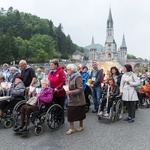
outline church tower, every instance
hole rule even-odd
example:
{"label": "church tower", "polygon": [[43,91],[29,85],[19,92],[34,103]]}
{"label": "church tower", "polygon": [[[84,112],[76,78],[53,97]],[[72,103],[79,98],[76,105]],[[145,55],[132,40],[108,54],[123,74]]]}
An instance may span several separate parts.
{"label": "church tower", "polygon": [[92,60],[96,60],[96,50],[98,49],[95,48],[94,37],[92,35],[91,49],[90,47],[89,59]]}
{"label": "church tower", "polygon": [[127,58],[127,48],[124,34],[123,33],[122,45],[121,43],[120,50],[120,59],[126,60]]}
{"label": "church tower", "polygon": [[105,50],[105,59],[115,59],[115,57],[114,53],[116,53],[117,47],[116,43],[114,39],[114,34],[113,21],[111,11],[111,7],[109,10],[109,15],[107,21],[106,35]]}

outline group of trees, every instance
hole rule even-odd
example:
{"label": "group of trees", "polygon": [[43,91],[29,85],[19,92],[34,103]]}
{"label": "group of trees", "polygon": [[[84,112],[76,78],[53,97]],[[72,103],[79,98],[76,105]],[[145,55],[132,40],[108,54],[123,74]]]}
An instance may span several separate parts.
{"label": "group of trees", "polygon": [[5,62],[9,63],[13,61],[18,61],[21,59],[25,59],[30,62],[47,62],[49,59],[58,58],[66,59],[77,49],[83,52],[84,50],[83,48],[78,46],[72,42],[71,38],[68,34],[67,37],[63,31],[63,27],[60,23],[58,27],[54,26],[53,22],[50,20],[46,19],[42,19],[37,16],[15,10],[11,7],[6,11],[2,8],[1,7],[0,14],[0,63],[4,63]]}

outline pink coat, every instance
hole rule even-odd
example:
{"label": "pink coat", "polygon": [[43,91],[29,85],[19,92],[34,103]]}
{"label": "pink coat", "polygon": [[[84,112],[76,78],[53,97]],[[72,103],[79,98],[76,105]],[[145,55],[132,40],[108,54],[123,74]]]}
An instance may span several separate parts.
{"label": "pink coat", "polygon": [[51,103],[53,98],[53,92],[52,88],[48,87],[46,88],[42,91],[41,91],[38,102],[38,107],[39,107],[44,103]]}

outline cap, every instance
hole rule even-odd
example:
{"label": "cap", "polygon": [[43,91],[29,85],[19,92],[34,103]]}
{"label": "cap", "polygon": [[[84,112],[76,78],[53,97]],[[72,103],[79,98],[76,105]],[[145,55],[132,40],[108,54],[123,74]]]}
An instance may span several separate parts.
{"label": "cap", "polygon": [[20,76],[16,76],[15,79],[17,78],[23,81],[23,78]]}

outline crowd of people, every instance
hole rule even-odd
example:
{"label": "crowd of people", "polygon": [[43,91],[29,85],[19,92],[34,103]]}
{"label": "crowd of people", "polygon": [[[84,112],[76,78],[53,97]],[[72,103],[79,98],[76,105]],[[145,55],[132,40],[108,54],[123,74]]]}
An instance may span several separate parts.
{"label": "crowd of people", "polygon": [[[98,65],[96,61],[92,61],[92,70],[89,74],[87,65],[82,67],[78,65],[73,64],[69,64],[66,66],[60,66],[59,61],[54,59],[50,61],[50,68],[43,71],[39,68],[35,70],[29,66],[25,60],[21,60],[19,63],[20,71],[14,66],[9,68],[9,65],[5,63],[2,67],[2,71],[0,73],[0,96],[5,96],[9,94],[12,97],[5,101],[0,101],[0,120],[2,120],[4,111],[6,107],[14,105],[24,97],[27,101],[26,105],[23,105],[21,109],[21,118],[20,125],[14,128],[14,132],[21,132],[19,133],[29,132],[29,128],[30,114],[35,111],[39,109],[42,103],[51,103],[53,99],[53,101],[61,106],[64,113],[64,108],[67,108],[67,116],[69,124],[69,128],[65,135],[68,135],[77,132],[84,131],[84,126],[83,121],[86,117],[86,105],[90,106],[90,101],[88,96],[90,92],[92,95],[94,107],[91,113],[99,113],[99,115],[103,115],[106,110],[105,117],[109,117],[110,109],[116,96],[122,97],[121,98],[128,111],[128,116],[123,120],[129,123],[134,122],[136,105],[143,105],[144,103],[143,99],[146,97],[149,98],[150,96],[150,73],[147,73],[139,79],[135,73],[134,73],[130,64],[125,64],[121,74],[116,66],[110,68],[105,74],[103,70]],[[35,87],[40,88],[40,92],[38,93],[34,90],[31,91],[31,87]],[[79,121],[79,127],[75,129],[74,124],[75,121]],[[2,86],[6,81],[7,87]],[[108,105],[105,111],[105,107],[108,100]],[[65,118],[63,113],[63,122],[64,124]],[[140,90],[135,90],[138,86]],[[11,83],[9,87],[7,83]],[[27,118],[25,124],[25,117]]]}

